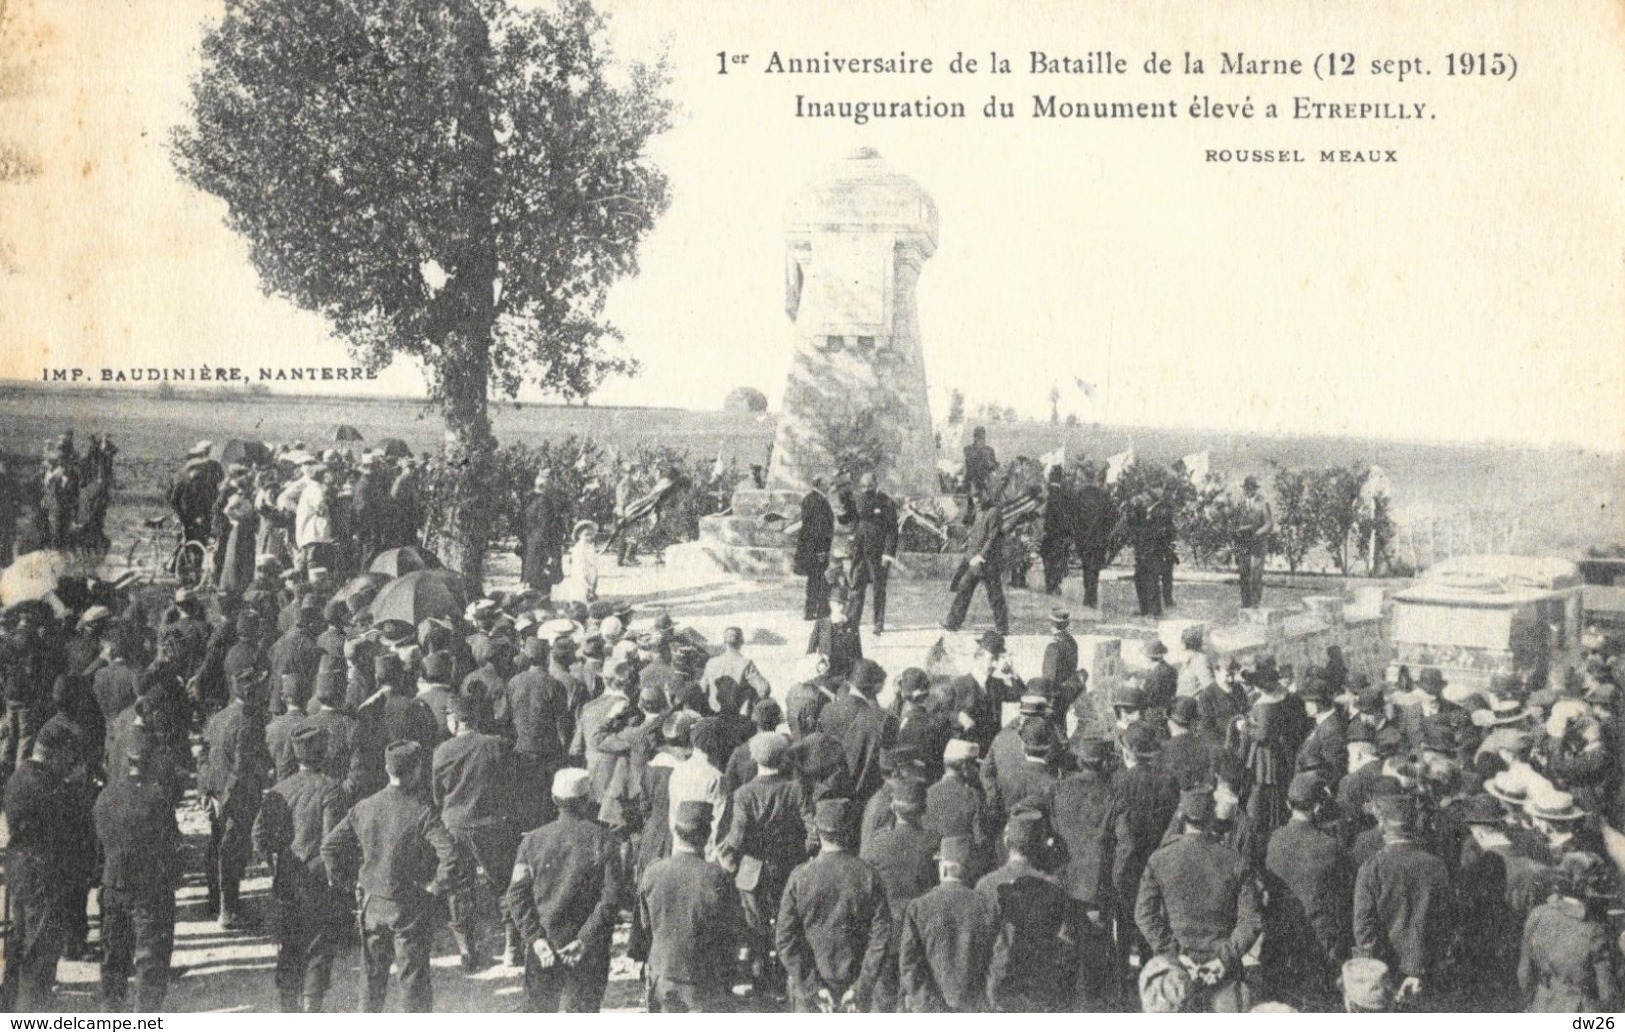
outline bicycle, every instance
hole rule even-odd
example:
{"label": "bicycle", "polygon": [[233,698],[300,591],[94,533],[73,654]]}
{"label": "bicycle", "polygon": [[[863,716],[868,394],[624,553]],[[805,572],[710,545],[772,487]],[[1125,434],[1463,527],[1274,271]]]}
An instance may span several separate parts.
{"label": "bicycle", "polygon": [[125,557],[127,568],[139,571],[148,582],[171,580],[184,587],[196,587],[203,580],[208,560],[207,550],[201,542],[186,539],[184,530],[176,529],[171,546],[166,530],[170,520],[168,515],[141,519],[141,525],[147,533],[137,535],[128,548]]}

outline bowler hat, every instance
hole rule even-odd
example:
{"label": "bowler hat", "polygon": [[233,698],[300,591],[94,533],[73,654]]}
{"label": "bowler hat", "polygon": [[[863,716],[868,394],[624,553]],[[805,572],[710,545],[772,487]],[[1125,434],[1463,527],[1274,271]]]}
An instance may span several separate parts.
{"label": "bowler hat", "polygon": [[852,687],[866,695],[874,695],[884,685],[886,676],[884,669],[878,663],[868,659],[860,659],[855,662],[847,679]]}
{"label": "bowler hat", "polygon": [[814,822],[817,831],[829,834],[843,833],[848,827],[852,804],[850,800],[843,798],[828,798],[818,801],[815,807]]}
{"label": "bowler hat", "polygon": [[1304,772],[1296,775],[1289,784],[1288,795],[1288,803],[1301,805],[1317,803],[1327,798],[1330,791],[1326,782],[1317,772]]}
{"label": "bowler hat", "polygon": [[1154,639],[1144,647],[1144,653],[1148,658],[1156,659],[1165,656],[1169,651],[1166,645],[1159,639]]}
{"label": "bowler hat", "polygon": [[995,630],[987,630],[979,637],[977,642],[978,648],[994,656],[1003,655],[1006,649],[1006,644],[1004,635]]}
{"label": "bowler hat", "polygon": [[1447,683],[1442,674],[1436,667],[1426,667],[1420,673],[1417,680],[1417,687],[1428,694],[1436,696],[1441,694]]}
{"label": "bowler hat", "polygon": [[1186,789],[1181,792],[1178,806],[1180,815],[1183,820],[1204,827],[1214,820],[1215,812],[1214,791],[1210,783]]}
{"label": "bowler hat", "polygon": [[1181,696],[1175,699],[1169,715],[1169,720],[1183,728],[1190,728],[1200,719],[1199,708],[1196,698],[1189,696]]}
{"label": "bowler hat", "polygon": [[922,669],[911,667],[904,670],[899,676],[897,683],[899,693],[904,699],[916,700],[928,694],[930,689],[929,677]]}
{"label": "bowler hat", "polygon": [[1122,738],[1124,747],[1137,757],[1145,758],[1157,755],[1161,751],[1162,742],[1156,728],[1145,722],[1138,722],[1129,726],[1124,732]]}
{"label": "bowler hat", "polygon": [[685,800],[678,803],[673,824],[674,829],[680,833],[696,833],[710,827],[713,817],[713,806],[709,801]]}

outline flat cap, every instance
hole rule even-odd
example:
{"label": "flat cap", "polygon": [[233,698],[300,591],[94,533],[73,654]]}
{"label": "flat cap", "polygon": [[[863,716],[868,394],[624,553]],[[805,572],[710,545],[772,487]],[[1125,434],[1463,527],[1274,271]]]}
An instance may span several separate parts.
{"label": "flat cap", "polygon": [[673,823],[674,829],[680,832],[694,833],[710,827],[713,817],[713,807],[710,802],[698,800],[685,800],[678,803]]}

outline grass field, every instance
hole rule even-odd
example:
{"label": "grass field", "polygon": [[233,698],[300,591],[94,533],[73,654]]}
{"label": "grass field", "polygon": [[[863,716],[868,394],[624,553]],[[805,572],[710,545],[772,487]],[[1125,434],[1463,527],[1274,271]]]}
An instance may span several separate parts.
{"label": "grass field", "polygon": [[[1214,469],[1228,477],[1267,472],[1271,462],[1298,468],[1360,462],[1382,465],[1393,485],[1395,517],[1402,526],[1442,521],[1453,527],[1517,527],[1516,550],[1530,554],[1573,555],[1594,544],[1625,543],[1625,453],[1497,444],[1445,444],[1307,436],[1283,437],[1169,428],[1070,427],[1024,422],[988,424],[989,439],[1002,458],[1046,453],[1064,442],[1069,454],[1102,458],[1132,446],[1142,459],[1166,463],[1193,452],[1210,450]],[[16,455],[34,456],[46,438],[71,428],[82,438],[99,429],[111,433],[121,449],[122,502],[156,503],[186,448],[199,439],[303,440],[314,447],[327,440],[340,422],[355,426],[367,441],[399,436],[417,450],[436,448],[442,433],[437,415],[417,402],[399,399],[349,399],[285,396],[224,398],[184,394],[166,399],[139,392],[95,392],[0,384],[0,450]],[[666,444],[709,458],[720,452],[743,463],[761,460],[772,442],[772,416],[706,411],[525,405],[497,407],[493,419],[499,440],[532,443],[575,434],[617,445]]]}

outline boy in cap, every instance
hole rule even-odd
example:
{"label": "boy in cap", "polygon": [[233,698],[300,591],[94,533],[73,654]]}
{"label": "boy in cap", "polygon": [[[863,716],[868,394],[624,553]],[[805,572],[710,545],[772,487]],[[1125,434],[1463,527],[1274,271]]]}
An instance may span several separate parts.
{"label": "boy in cap", "polygon": [[1221,1013],[1246,1012],[1248,1000],[1242,978],[1242,959],[1258,940],[1262,925],[1258,884],[1246,860],[1236,851],[1214,839],[1209,831],[1215,817],[1213,790],[1204,786],[1183,791],[1178,808],[1183,833],[1151,855],[1140,883],[1135,910],[1136,922],[1154,954],[1185,964],[1198,985],[1198,1008]]}
{"label": "boy in cap", "polygon": [[291,749],[297,765],[294,773],[281,779],[265,796],[253,825],[252,838],[257,851],[266,861],[272,873],[273,928],[278,947],[275,980],[282,1012],[320,1012],[330,983],[332,962],[349,913],[347,902],[330,888],[320,852],[323,839],[343,820],[346,810],[342,785],[321,770],[327,755],[326,733],[319,727],[302,726],[292,734]]}
{"label": "boy in cap", "polygon": [[898,986],[909,1013],[980,1012],[988,1010],[987,978],[1002,922],[996,901],[968,886],[974,846],[970,839],[958,836],[942,840],[936,851],[937,885],[908,902],[903,910],[898,945]]}
{"label": "boy in cap", "polygon": [[505,899],[508,910],[528,948],[525,970],[526,1010],[540,1013],[599,1011],[607,987],[611,941],[620,906],[626,895],[619,838],[593,819],[597,806],[590,797],[588,773],[578,768],[563,768],[554,775],[552,793],[559,817],[526,835],[520,844]]}
{"label": "boy in cap", "polygon": [[744,931],[740,900],[728,875],[720,868],[704,861],[703,853],[711,832],[712,811],[708,802],[690,801],[680,804],[673,823],[672,855],[652,865],[639,880],[637,903],[651,938],[645,967],[649,1012],[711,1012],[732,1010],[731,972]]}
{"label": "boy in cap", "polygon": [[330,883],[336,887],[354,885],[359,898],[364,978],[361,1003],[367,1013],[383,1010],[392,964],[397,963],[405,998],[403,1010],[422,1013],[433,1009],[430,957],[438,898],[445,895],[460,875],[455,844],[433,808],[427,787],[427,751],[416,741],[398,740],[388,746],[383,757],[389,785],[357,803],[321,843],[321,855]]}
{"label": "boy in cap", "polygon": [[819,855],[797,867],[789,877],[780,906],[775,935],[776,948],[787,973],[792,1006],[799,1013],[865,1009],[887,953],[891,924],[884,886],[876,870],[849,851],[849,830],[853,822],[852,803],[847,799],[830,798],[819,801],[815,809],[815,824],[820,846]]}
{"label": "boy in cap", "polygon": [[1426,994],[1437,996],[1442,988],[1431,981],[1441,970],[1454,925],[1449,871],[1444,862],[1418,846],[1418,816],[1414,799],[1404,794],[1379,797],[1374,804],[1384,843],[1382,849],[1359,868],[1352,907],[1355,955],[1383,960],[1400,980],[1395,997],[1400,1002]]}

